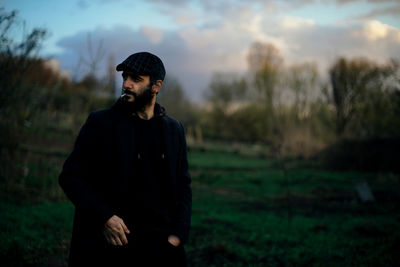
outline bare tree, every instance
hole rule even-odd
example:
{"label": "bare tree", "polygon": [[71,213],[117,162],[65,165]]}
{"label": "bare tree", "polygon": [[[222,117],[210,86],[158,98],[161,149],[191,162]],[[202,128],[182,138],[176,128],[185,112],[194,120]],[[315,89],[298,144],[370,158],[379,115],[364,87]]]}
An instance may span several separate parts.
{"label": "bare tree", "polygon": [[106,85],[106,93],[108,92],[111,98],[112,97],[115,95],[116,91],[116,76],[115,63],[115,59],[114,54],[109,54],[107,62],[107,67],[106,80],[107,78]]}
{"label": "bare tree", "polygon": [[283,58],[278,49],[274,45],[269,43],[255,42],[251,46],[247,57],[250,71],[254,74],[254,85],[260,97],[265,100],[265,108],[273,115],[273,101],[276,88],[278,84],[280,71],[283,65]]}
{"label": "bare tree", "polygon": [[90,75],[95,76],[101,62],[104,58],[105,54],[105,51],[103,47],[103,40],[101,39],[98,44],[96,48],[93,47],[92,39],[90,33],[88,33],[87,36],[87,57],[86,57],[81,54],[80,55],[80,59],[84,65],[85,65],[89,68],[89,72],[88,75]]}
{"label": "bare tree", "polygon": [[4,8],[0,8],[0,109],[0,162],[2,162],[0,169],[0,182],[7,188],[16,183],[15,179],[18,177],[19,171],[15,165],[16,150],[21,142],[27,121],[38,106],[38,100],[40,96],[32,85],[25,82],[25,75],[30,68],[37,66],[40,61],[35,58],[40,47],[40,42],[46,37],[46,30],[39,28],[35,28],[27,34],[24,26],[22,30],[22,37],[20,41],[16,41],[13,33],[21,31],[17,17],[17,11],[6,12]]}
{"label": "bare tree", "polygon": [[[16,42],[10,35],[11,30],[16,27],[18,23],[17,16],[17,11],[12,11],[8,13],[2,8],[0,8],[0,67],[2,71],[0,73],[0,81],[1,89],[5,89],[5,86],[10,89],[15,87],[21,79],[20,79],[23,74],[29,67],[32,58],[36,56],[39,49],[41,41],[46,37],[46,30],[41,28],[35,28],[26,34],[25,23],[23,22],[22,40],[20,42]],[[19,75],[16,79],[15,75]],[[10,76],[10,73],[15,74]]]}
{"label": "bare tree", "polygon": [[297,119],[301,117],[307,113],[307,107],[311,99],[312,95],[312,90],[315,89],[318,83],[318,73],[316,64],[310,63],[304,63],[289,67],[286,81],[289,87],[294,93],[294,111]]}

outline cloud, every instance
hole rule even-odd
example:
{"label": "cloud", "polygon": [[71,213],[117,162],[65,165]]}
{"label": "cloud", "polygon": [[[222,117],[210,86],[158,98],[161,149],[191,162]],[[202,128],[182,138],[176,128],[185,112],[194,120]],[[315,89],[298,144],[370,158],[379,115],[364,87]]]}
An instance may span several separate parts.
{"label": "cloud", "polygon": [[343,56],[350,58],[359,57],[366,57],[370,59],[381,63],[389,59],[400,55],[400,30],[375,20],[357,24],[337,26],[315,26],[301,32],[292,32],[289,36],[286,32],[282,32],[283,37],[290,46],[285,56],[290,63],[306,61],[316,61],[322,71],[327,69],[336,57]]}
{"label": "cloud", "polygon": [[360,3],[365,3],[369,7],[370,11],[349,19],[354,20],[365,20],[378,19],[383,16],[391,16],[397,19],[400,15],[400,4],[399,0],[335,0],[331,1],[325,0],[286,0],[276,1],[254,0],[243,1],[239,0],[208,0],[196,1],[174,0],[165,1],[159,0],[150,0],[148,1],[153,2],[155,7],[166,13],[170,13],[177,21],[188,21],[189,17],[184,15],[190,8],[192,3],[196,3],[197,6],[201,8],[202,15],[222,19],[226,18],[227,14],[233,11],[235,12],[238,10],[251,7],[260,11],[266,15],[275,15],[284,14],[291,11],[316,4],[335,4],[339,8],[346,8],[349,4]]}
{"label": "cloud", "polygon": [[381,4],[384,3],[395,3],[398,1],[396,0],[337,0],[335,1],[339,4],[347,4],[355,2],[360,2],[377,3]]}
{"label": "cloud", "polygon": [[[139,51],[150,51],[160,56],[165,64],[167,71],[167,75],[175,76],[180,80],[189,97],[195,100],[200,100],[209,82],[211,75],[215,72],[234,72],[244,74],[247,70],[247,55],[250,45],[256,41],[269,42],[278,48],[285,59],[286,64],[302,63],[308,61],[316,62],[321,71],[325,71],[339,55],[351,58],[362,56],[380,62],[385,61],[389,58],[400,55],[400,30],[383,23],[377,19],[366,19],[338,25],[320,25],[311,19],[292,16],[285,16],[278,12],[272,12],[265,9],[256,9],[254,5],[268,6],[271,10],[283,6],[306,5],[312,1],[283,1],[277,6],[277,2],[254,0],[245,3],[252,3],[247,6],[236,0],[231,0],[232,4],[223,9],[219,1],[200,1],[205,9],[199,10],[190,6],[186,1],[176,0],[163,2],[162,7],[164,11],[169,10],[167,14],[174,18],[177,23],[176,30],[167,30],[148,25],[143,26],[137,31],[128,26],[121,25],[110,28],[99,28],[91,31],[92,38],[97,43],[102,39],[107,53],[112,53],[117,60],[116,64],[125,59],[129,54]],[[74,71],[79,55],[87,54],[87,32],[80,32],[59,41],[58,45],[64,49],[64,53],[58,55],[64,68]],[[101,61],[104,68],[107,62]]]}
{"label": "cloud", "polygon": [[378,19],[384,16],[388,17],[388,16],[396,18],[400,17],[400,2],[397,0],[335,0],[339,7],[344,7],[348,4],[357,3],[362,2],[370,4],[371,10],[363,14],[350,18],[352,20],[365,20]]}
{"label": "cloud", "polygon": [[162,41],[163,37],[163,31],[160,29],[150,26],[143,25],[141,29],[141,32],[151,43],[156,44],[160,43]]}
{"label": "cloud", "polygon": [[[200,101],[203,89],[207,87],[208,76],[207,72],[200,72],[197,66],[207,64],[207,56],[203,60],[199,61],[198,55],[193,52],[176,32],[171,31],[163,33],[162,39],[156,39],[160,42],[155,42],[148,35],[151,31],[156,32],[158,31],[153,29],[149,30],[149,27],[143,27],[138,30],[134,30],[128,26],[120,25],[106,29],[101,27],[90,32],[93,48],[95,51],[102,41],[106,56],[99,61],[99,77],[105,72],[107,63],[106,60],[109,54],[112,54],[116,60],[115,65],[121,62],[132,53],[142,51],[148,51],[157,55],[163,60],[168,75],[177,77],[182,83],[190,97]],[[62,62],[62,69],[66,69],[70,71],[73,77],[79,78],[88,73],[88,69],[83,63],[78,69],[78,62],[80,55],[89,59],[89,54],[87,41],[88,37],[88,32],[79,32],[71,36],[66,37],[58,41],[58,46],[63,49],[63,52],[55,56]]]}
{"label": "cloud", "polygon": [[396,28],[376,20],[372,20],[366,22],[361,33],[362,34],[370,41],[379,41],[383,40],[387,42],[392,42],[396,43],[397,42],[399,46],[400,44],[400,30]]}
{"label": "cloud", "polygon": [[[77,0],[76,3],[78,7],[78,8],[82,9],[86,9],[92,5],[95,4],[95,5],[102,4],[117,4],[115,3],[123,1],[121,0],[94,0],[90,1],[86,0]],[[124,0],[126,1],[128,0]]]}
{"label": "cloud", "polygon": [[314,20],[310,19],[306,19],[297,17],[291,17],[287,16],[283,18],[282,22],[282,26],[287,29],[297,29],[301,28],[314,26],[315,24]]}
{"label": "cloud", "polygon": [[388,25],[386,25],[378,21],[374,20],[372,21],[370,21],[365,24],[363,32],[366,38],[373,41],[384,38],[388,35],[389,29]]}
{"label": "cloud", "polygon": [[375,18],[379,16],[388,16],[399,17],[400,15],[400,3],[398,3],[395,5],[383,8],[377,8],[363,15],[356,17],[359,19],[370,19]]}
{"label": "cloud", "polygon": [[83,0],[78,0],[77,3],[76,3],[79,9],[87,9],[89,5],[89,3],[87,1]]}
{"label": "cloud", "polygon": [[180,5],[178,6],[185,5],[188,1],[186,0],[151,0],[149,1],[157,4],[162,4],[175,6]]}

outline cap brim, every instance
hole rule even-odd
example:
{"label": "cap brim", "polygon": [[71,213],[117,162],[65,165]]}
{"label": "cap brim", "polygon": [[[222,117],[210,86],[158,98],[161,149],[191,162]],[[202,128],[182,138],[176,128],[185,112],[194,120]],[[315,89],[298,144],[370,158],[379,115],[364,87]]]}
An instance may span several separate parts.
{"label": "cap brim", "polygon": [[122,71],[126,69],[126,66],[125,65],[121,63],[122,64],[118,64],[116,68],[117,71]]}

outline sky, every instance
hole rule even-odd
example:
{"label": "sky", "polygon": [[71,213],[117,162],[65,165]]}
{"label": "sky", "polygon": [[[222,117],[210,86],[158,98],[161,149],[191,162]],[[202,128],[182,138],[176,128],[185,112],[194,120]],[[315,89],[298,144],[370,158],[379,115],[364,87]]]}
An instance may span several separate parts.
{"label": "sky", "polygon": [[93,47],[92,54],[99,50],[103,52],[98,63],[98,72],[100,76],[105,72],[108,60],[118,64],[131,54],[140,51],[149,51],[159,56],[163,61],[167,71],[167,76],[176,78],[181,82],[187,96],[194,101],[201,101],[213,74],[217,72],[228,72],[243,76],[248,71],[247,56],[251,44],[257,41],[271,43],[280,50],[287,66],[309,62],[315,62],[323,74],[338,56],[344,56],[348,58],[363,57],[382,63],[392,58],[400,58],[400,0],[283,0],[279,1],[265,0],[96,0],[0,0],[0,4],[6,11],[17,10],[19,18],[25,21],[28,29],[39,27],[46,28],[50,35],[44,40],[40,53],[42,57],[60,59],[62,69],[68,71],[72,77],[80,77],[89,71],[84,63],[78,64],[80,58],[90,62],[88,39],[90,38]]}

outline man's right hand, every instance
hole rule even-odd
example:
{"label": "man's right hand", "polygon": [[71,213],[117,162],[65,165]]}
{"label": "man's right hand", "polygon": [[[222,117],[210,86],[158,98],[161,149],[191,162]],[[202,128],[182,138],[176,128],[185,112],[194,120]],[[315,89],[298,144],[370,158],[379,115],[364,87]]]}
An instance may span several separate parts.
{"label": "man's right hand", "polygon": [[122,219],[115,215],[114,215],[105,223],[103,233],[108,243],[117,246],[127,245],[128,241],[125,234],[129,234],[130,232],[126,225],[125,224]]}

